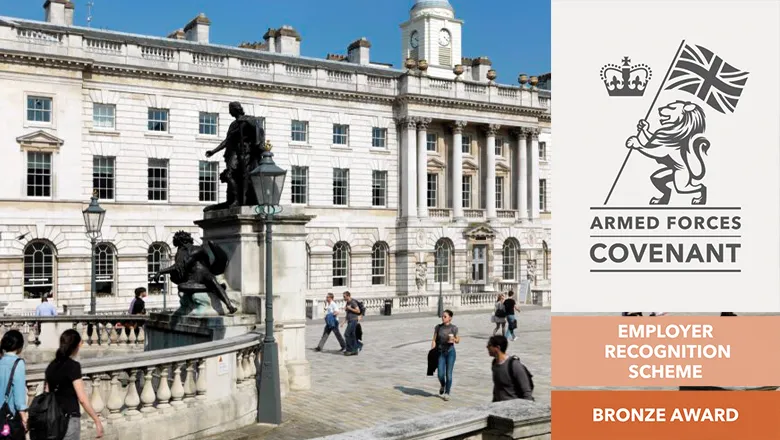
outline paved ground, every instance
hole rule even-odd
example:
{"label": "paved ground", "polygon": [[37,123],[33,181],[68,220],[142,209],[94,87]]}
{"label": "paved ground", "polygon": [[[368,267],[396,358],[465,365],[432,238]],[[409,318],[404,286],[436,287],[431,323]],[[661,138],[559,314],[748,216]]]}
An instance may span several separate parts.
{"label": "paved ground", "polygon": [[[485,347],[493,328],[488,311],[474,314],[456,314],[453,321],[459,328],[461,341],[457,348],[452,399],[445,403],[438,395],[439,384],[437,378],[426,376],[426,359],[434,326],[440,321],[434,316],[392,317],[368,317],[363,325],[365,348],[359,356],[346,357],[335,351],[340,347],[332,335],[323,353],[313,351],[321,335],[322,324],[307,326],[308,358],[311,362],[313,383],[311,391],[290,393],[283,403],[284,418],[282,426],[274,428],[252,426],[239,431],[227,433],[213,439],[228,440],[258,439],[273,440],[300,440],[370,427],[383,422],[407,419],[450,409],[477,405],[490,402],[492,394],[492,381],[490,373],[490,360]],[[510,343],[509,351],[520,356],[534,374],[536,401],[550,404],[550,310],[529,307],[519,316],[517,341]]]}

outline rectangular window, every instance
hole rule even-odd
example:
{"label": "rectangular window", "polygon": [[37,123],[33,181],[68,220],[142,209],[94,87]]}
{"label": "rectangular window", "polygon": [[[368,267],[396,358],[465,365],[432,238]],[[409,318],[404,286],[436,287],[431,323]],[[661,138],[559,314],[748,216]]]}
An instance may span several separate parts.
{"label": "rectangular window", "polygon": [[437,152],[437,142],[438,138],[436,134],[427,133],[427,138],[426,147],[427,151]]}
{"label": "rectangular window", "polygon": [[308,186],[308,167],[293,166],[291,170],[291,204],[300,204],[304,205],[307,204]]}
{"label": "rectangular window", "polygon": [[93,128],[108,129],[115,130],[115,113],[116,109],[115,105],[109,104],[103,104],[93,103]]}
{"label": "rectangular window", "polygon": [[348,206],[349,175],[349,170],[345,169],[333,168],[333,204],[336,206]]}
{"label": "rectangular window", "polygon": [[546,179],[539,179],[539,209],[541,212],[545,212],[548,210],[547,201],[547,196]]}
{"label": "rectangular window", "polygon": [[438,174],[430,173],[427,176],[427,205],[429,208],[433,207],[434,209],[437,205]]}
{"label": "rectangular window", "polygon": [[547,159],[546,150],[546,142],[539,142],[538,147],[539,145],[539,156],[540,160],[545,160]]}
{"label": "rectangular window", "polygon": [[347,145],[349,144],[348,140],[349,136],[349,126],[342,124],[333,124],[333,145]]}
{"label": "rectangular window", "polygon": [[199,201],[204,202],[216,202],[218,194],[218,162],[203,161],[199,161]]}
{"label": "rectangular window", "polygon": [[291,123],[291,141],[296,142],[302,142],[304,143],[308,141],[308,122],[304,121],[293,120]]}
{"label": "rectangular window", "polygon": [[115,196],[115,157],[97,156],[93,156],[93,189],[97,191],[98,198],[102,200],[113,200]]}
{"label": "rectangular window", "polygon": [[216,113],[199,112],[199,134],[204,135],[216,136],[218,133],[218,125],[219,115]]}
{"label": "rectangular window", "polygon": [[372,206],[377,207],[385,207],[387,204],[387,171],[372,171]]}
{"label": "rectangular window", "polygon": [[27,152],[27,197],[50,197],[52,186],[52,157],[51,153],[43,152]]}
{"label": "rectangular window", "polygon": [[471,154],[471,143],[472,141],[470,136],[464,135],[462,137],[462,153],[467,154]]}
{"label": "rectangular window", "polygon": [[168,159],[154,159],[150,158],[148,161],[148,201],[164,201],[168,200]]}
{"label": "rectangular window", "polygon": [[148,131],[159,132],[168,132],[169,111],[166,109],[152,108],[148,108]]}
{"label": "rectangular window", "polygon": [[373,127],[372,130],[372,147],[377,148],[386,148],[387,144],[387,129],[383,128]]}
{"label": "rectangular window", "polygon": [[503,205],[504,193],[503,189],[504,185],[504,180],[503,176],[499,176],[501,177],[496,177],[496,184],[495,182],[496,190],[496,209],[503,209]]}
{"label": "rectangular window", "polygon": [[504,142],[503,138],[501,138],[497,137],[496,139],[495,137],[495,154],[498,158],[499,157],[503,155],[503,150]]}
{"label": "rectangular window", "polygon": [[52,123],[52,99],[47,97],[28,96],[27,101],[27,121],[35,122]]}
{"label": "rectangular window", "polygon": [[462,207],[467,209],[471,209],[471,199],[472,175],[464,175],[462,178]]}

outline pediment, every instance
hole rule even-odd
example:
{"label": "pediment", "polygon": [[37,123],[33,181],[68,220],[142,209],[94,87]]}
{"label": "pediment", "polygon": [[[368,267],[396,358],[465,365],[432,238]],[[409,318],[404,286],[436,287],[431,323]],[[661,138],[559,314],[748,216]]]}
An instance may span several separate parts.
{"label": "pediment", "polygon": [[18,142],[22,149],[27,149],[58,150],[64,144],[64,140],[42,130],[36,131],[16,138],[17,144]]}
{"label": "pediment", "polygon": [[471,160],[468,160],[468,159],[463,161],[463,169],[466,169],[475,171],[479,168],[477,163]]}
{"label": "pediment", "polygon": [[442,168],[442,169],[446,167],[445,163],[439,159],[434,157],[435,158],[429,158],[427,162],[427,166],[429,167],[436,168]]}
{"label": "pediment", "polygon": [[505,163],[501,162],[497,162],[496,167],[496,169],[502,171],[507,172],[511,171],[511,168]]}
{"label": "pediment", "polygon": [[496,233],[495,230],[486,224],[480,224],[464,231],[464,236],[467,238],[477,239],[475,238],[491,239],[495,238]]}

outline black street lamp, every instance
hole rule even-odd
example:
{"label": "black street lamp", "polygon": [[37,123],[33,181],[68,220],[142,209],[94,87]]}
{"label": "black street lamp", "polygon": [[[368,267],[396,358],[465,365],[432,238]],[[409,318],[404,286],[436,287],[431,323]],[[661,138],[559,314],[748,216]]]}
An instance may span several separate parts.
{"label": "black street lamp", "polygon": [[287,171],[277,166],[274,162],[270,142],[266,142],[260,163],[250,174],[251,181],[258,201],[256,211],[261,217],[266,226],[265,237],[265,282],[266,304],[265,322],[266,326],[263,342],[261,371],[257,378],[258,396],[257,419],[258,423],[281,424],[282,418],[279,361],[279,350],[274,335],[273,310],[272,248],[272,224],[274,215],[282,212],[280,201]]}
{"label": "black street lamp", "polygon": [[96,312],[96,278],[95,255],[95,249],[97,241],[101,234],[102,225],[105,217],[105,211],[98,203],[97,190],[93,191],[89,206],[82,212],[86,229],[86,235],[91,241],[91,286],[90,309],[90,314],[94,315]]}

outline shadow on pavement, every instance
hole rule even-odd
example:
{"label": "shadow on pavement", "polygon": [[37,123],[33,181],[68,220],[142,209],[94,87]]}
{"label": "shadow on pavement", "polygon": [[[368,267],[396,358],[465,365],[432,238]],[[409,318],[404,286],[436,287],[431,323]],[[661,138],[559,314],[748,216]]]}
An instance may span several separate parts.
{"label": "shadow on pavement", "polygon": [[419,389],[415,388],[411,388],[403,386],[395,386],[394,388],[404,394],[412,396],[431,397],[435,397],[435,395],[429,392]]}

